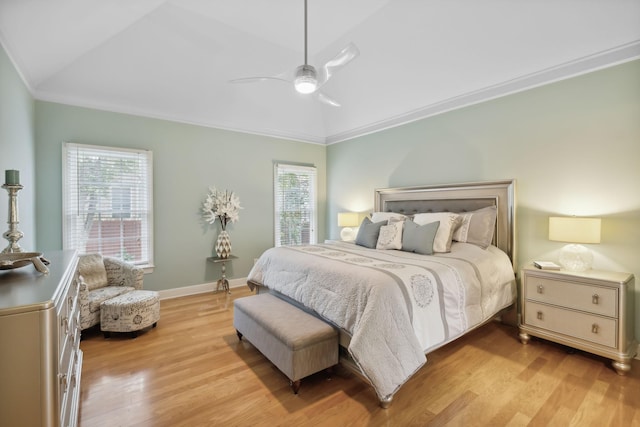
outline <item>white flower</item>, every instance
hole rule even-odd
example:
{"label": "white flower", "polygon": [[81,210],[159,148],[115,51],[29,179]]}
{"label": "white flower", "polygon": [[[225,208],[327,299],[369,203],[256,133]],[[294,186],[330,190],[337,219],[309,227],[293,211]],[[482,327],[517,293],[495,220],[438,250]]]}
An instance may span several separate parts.
{"label": "white flower", "polygon": [[225,230],[227,222],[231,221],[233,223],[239,220],[239,210],[243,209],[240,205],[240,200],[234,193],[227,190],[222,191],[218,190],[214,187],[210,187],[206,198],[203,204],[203,219],[212,225],[218,218],[220,220],[223,230]]}

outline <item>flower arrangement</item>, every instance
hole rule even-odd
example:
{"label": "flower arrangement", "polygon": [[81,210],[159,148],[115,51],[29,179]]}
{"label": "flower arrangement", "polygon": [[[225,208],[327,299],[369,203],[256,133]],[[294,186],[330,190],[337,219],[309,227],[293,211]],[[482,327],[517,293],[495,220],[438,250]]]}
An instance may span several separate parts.
{"label": "flower arrangement", "polygon": [[203,204],[203,219],[212,225],[218,218],[224,231],[228,222],[230,221],[234,224],[239,218],[239,210],[244,208],[240,207],[240,200],[234,193],[227,190],[222,191],[218,190],[214,187],[210,187],[206,198]]}

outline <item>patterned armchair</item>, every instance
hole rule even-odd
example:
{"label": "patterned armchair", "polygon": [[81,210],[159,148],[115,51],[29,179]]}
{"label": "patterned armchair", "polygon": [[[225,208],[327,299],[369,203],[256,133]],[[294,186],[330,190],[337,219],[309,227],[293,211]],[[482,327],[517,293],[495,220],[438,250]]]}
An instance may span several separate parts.
{"label": "patterned armchair", "polygon": [[143,270],[133,265],[117,259],[103,256],[99,254],[89,254],[79,256],[78,270],[80,313],[80,323],[81,331],[100,323],[100,306],[102,302],[120,295],[143,287]]}

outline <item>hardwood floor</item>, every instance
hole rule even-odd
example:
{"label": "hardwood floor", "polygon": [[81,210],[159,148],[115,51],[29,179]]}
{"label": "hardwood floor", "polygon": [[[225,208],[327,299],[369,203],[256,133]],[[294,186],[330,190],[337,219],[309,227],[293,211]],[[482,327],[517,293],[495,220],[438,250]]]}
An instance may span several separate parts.
{"label": "hardwood floor", "polygon": [[400,389],[389,409],[380,409],[374,390],[356,376],[339,367],[329,381],[323,372],[304,379],[298,395],[293,395],[284,376],[246,340],[239,342],[232,324],[234,298],[250,295],[248,288],[235,288],[230,298],[224,293],[204,294],[161,301],[161,317],[157,328],[146,331],[135,339],[116,334],[105,340],[98,330],[84,331],[81,346],[84,356],[81,390],[80,427],[119,426],[404,426],[589,426],[640,426],[640,361],[634,359],[631,374],[623,378],[615,373],[606,359],[580,352],[570,353],[562,346],[538,340],[524,346],[518,341],[516,328],[496,323],[491,323],[429,355],[427,364]]}

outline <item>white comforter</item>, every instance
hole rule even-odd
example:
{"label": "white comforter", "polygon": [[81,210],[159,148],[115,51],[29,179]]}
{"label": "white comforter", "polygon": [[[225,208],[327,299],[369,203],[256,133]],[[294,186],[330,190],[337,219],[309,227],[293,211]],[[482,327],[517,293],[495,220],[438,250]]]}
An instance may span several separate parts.
{"label": "white comforter", "polygon": [[353,336],[348,349],[354,360],[373,386],[381,400],[388,400],[407,379],[426,362],[425,352],[452,340],[495,314],[501,309],[513,303],[515,296],[515,279],[510,261],[505,253],[494,247],[484,250],[474,245],[454,242],[450,253],[428,256],[392,250],[373,250],[340,241],[325,244],[272,248],[263,254],[250,272],[248,280],[279,292],[303,304]]}

